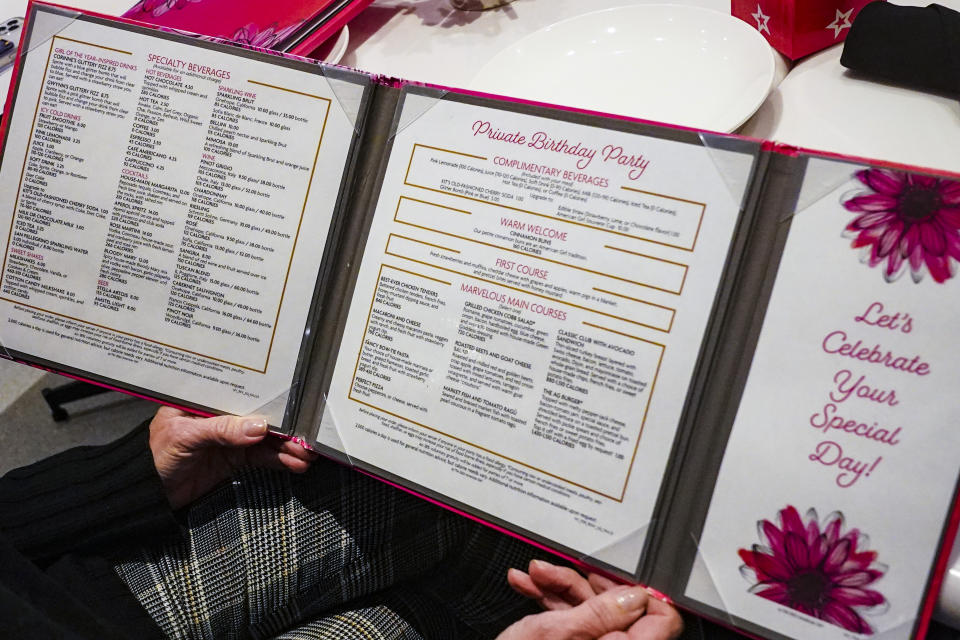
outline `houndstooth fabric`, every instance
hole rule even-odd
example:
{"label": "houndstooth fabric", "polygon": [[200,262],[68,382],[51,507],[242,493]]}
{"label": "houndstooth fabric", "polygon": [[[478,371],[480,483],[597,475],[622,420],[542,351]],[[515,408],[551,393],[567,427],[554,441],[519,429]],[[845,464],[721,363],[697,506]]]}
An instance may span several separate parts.
{"label": "houndstooth fabric", "polygon": [[396,613],[385,607],[371,607],[329,616],[304,624],[298,628],[280,635],[276,640],[313,640],[333,638],[388,638],[400,640],[423,640],[422,636],[400,618]]}
{"label": "houndstooth fabric", "polygon": [[512,621],[534,610],[530,604],[510,591],[504,578],[508,566],[525,567],[535,552],[527,546],[334,463],[318,460],[304,476],[250,469],[193,505],[185,514],[184,534],[160,547],[117,553],[116,571],[162,630],[172,639],[281,638],[291,640],[339,639],[420,640],[492,637]]}

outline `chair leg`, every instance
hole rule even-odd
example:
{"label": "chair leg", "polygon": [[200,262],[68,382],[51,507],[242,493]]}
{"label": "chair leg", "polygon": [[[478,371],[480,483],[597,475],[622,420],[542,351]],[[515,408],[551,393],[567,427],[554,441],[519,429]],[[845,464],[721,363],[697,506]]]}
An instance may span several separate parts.
{"label": "chair leg", "polygon": [[51,411],[52,418],[56,422],[61,422],[69,420],[69,414],[62,405],[71,402],[107,392],[110,389],[80,381],[73,381],[54,388],[45,388],[40,391]]}

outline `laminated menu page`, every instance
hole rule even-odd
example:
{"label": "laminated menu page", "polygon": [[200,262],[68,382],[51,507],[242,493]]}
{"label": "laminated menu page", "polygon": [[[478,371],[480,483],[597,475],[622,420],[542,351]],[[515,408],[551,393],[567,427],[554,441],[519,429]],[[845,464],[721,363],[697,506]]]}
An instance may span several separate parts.
{"label": "laminated menu page", "polygon": [[810,156],[794,212],[780,211],[787,237],[758,341],[703,525],[685,597],[785,638],[912,638],[922,634],[930,574],[941,542],[953,540],[946,522],[955,497],[958,472],[957,399],[950,386],[960,378],[960,348],[954,336],[960,301],[954,292],[960,248],[960,182],[952,178]]}
{"label": "laminated menu page", "polygon": [[594,117],[560,114],[456,94],[409,88],[396,111],[391,149],[380,184],[326,400],[326,415],[316,440],[357,460],[426,488],[443,487],[443,496],[582,555],[632,574],[638,565],[666,463],[675,438],[757,154],[756,144],[738,140],[722,148],[691,132],[663,132]]}
{"label": "laminated menu page", "polygon": [[370,79],[359,74],[322,73],[316,65],[248,52],[161,32],[135,29],[68,11],[33,5],[6,116],[3,157],[0,172],[2,246],[0,346],[11,355],[23,355],[189,405],[243,414],[264,410],[279,424],[297,369],[311,305],[356,130],[357,114]]}
{"label": "laminated menu page", "polygon": [[960,373],[951,327],[959,309],[951,292],[960,258],[959,177],[804,153],[753,140],[388,79],[34,2],[4,116],[0,180],[0,355],[205,413],[265,414],[274,433],[612,576],[653,586],[692,610],[766,638],[906,638],[923,636],[956,521],[959,442],[951,433],[960,405],[948,386]]}

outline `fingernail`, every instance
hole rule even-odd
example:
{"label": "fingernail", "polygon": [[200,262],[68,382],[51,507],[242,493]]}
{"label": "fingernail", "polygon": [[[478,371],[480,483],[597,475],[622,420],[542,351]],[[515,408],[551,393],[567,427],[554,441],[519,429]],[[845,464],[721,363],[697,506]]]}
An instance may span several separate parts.
{"label": "fingernail", "polygon": [[537,559],[533,559],[535,560],[531,560],[528,566],[528,570],[533,571],[539,570],[540,571],[549,571],[552,566],[551,564],[545,561]]}
{"label": "fingernail", "polygon": [[646,601],[636,589],[630,589],[617,597],[616,602],[619,608],[625,612],[633,612],[644,607]]}
{"label": "fingernail", "polygon": [[265,434],[268,426],[266,420],[261,418],[255,418],[253,419],[245,419],[242,424],[242,428],[245,435],[250,436],[257,436]]}
{"label": "fingernail", "polygon": [[659,591],[651,587],[646,587],[647,592],[652,596],[657,599],[662,601],[668,604],[674,604],[671,598]]}

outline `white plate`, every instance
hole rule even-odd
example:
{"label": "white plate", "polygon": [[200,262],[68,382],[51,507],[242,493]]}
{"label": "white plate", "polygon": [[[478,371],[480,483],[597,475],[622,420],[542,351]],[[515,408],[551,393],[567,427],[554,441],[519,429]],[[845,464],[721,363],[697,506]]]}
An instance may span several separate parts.
{"label": "white plate", "polygon": [[494,56],[469,83],[469,89],[718,131],[733,131],[761,105],[771,88],[775,69],[773,50],[755,29],[726,13],[682,5],[652,4],[607,9],[563,20],[531,34]]}
{"label": "white plate", "polygon": [[330,64],[336,64],[342,59],[349,45],[349,30],[346,25],[335,35],[330,38],[321,45],[319,53],[316,57]]}

